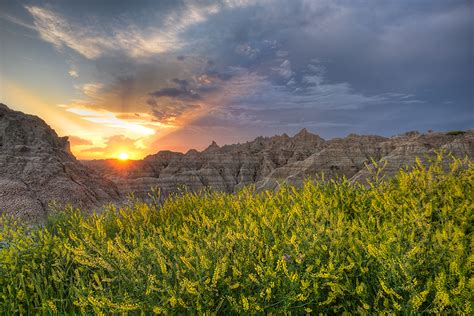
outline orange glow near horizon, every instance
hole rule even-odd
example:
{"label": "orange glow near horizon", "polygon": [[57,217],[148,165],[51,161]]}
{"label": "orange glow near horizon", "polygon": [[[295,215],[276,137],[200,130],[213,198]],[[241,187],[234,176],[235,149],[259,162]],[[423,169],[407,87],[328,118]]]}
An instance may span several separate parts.
{"label": "orange glow near horizon", "polygon": [[54,129],[60,137],[69,136],[71,153],[79,160],[108,159],[116,159],[122,161],[142,159],[148,155],[156,153],[161,150],[168,150],[184,152],[191,148],[201,150],[205,148],[206,144],[189,143],[187,138],[177,133],[180,129],[209,111],[210,106],[203,102],[198,109],[184,113],[177,117],[171,117],[162,121],[157,121],[155,117],[145,109],[133,111],[113,111],[105,104],[99,106],[80,99],[62,100],[63,96],[49,95],[43,95],[38,91],[6,79],[3,83],[6,89],[0,89],[1,101],[14,110],[38,116]]}

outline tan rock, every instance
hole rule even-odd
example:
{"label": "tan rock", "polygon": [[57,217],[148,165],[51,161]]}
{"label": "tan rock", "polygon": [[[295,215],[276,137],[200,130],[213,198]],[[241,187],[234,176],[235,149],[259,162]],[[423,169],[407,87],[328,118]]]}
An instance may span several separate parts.
{"label": "tan rock", "polygon": [[98,175],[75,159],[70,151],[67,137],[60,137],[42,120],[38,117],[11,110],[5,104],[0,104],[0,214],[6,213],[30,221],[42,221],[49,209],[49,202],[56,201],[60,204],[72,203],[77,206],[90,210],[101,207],[106,202],[119,200],[118,190],[113,182]]}
{"label": "tan rock", "polygon": [[177,191],[181,187],[185,186],[190,190],[198,190],[208,187],[219,191],[232,192],[250,184],[255,184],[258,189],[273,189],[283,182],[301,186],[305,178],[319,178],[329,179],[343,176],[349,179],[363,181],[370,175],[367,171],[372,162],[389,162],[384,172],[388,176],[392,175],[401,167],[412,165],[417,157],[432,156],[437,149],[444,149],[458,156],[474,157],[473,130],[461,135],[449,135],[438,133],[421,134],[417,132],[411,132],[389,138],[379,136],[351,134],[344,138],[337,138],[326,141],[304,129],[292,137],[285,135],[270,137],[258,137],[253,141],[242,144],[226,145],[220,147],[214,142],[204,151],[191,150],[184,154],[168,152],[161,152],[142,161],[133,162],[127,170],[111,169],[107,161],[85,162],[116,182],[123,194],[131,192],[138,196],[146,197],[151,185],[157,186],[166,194]]}

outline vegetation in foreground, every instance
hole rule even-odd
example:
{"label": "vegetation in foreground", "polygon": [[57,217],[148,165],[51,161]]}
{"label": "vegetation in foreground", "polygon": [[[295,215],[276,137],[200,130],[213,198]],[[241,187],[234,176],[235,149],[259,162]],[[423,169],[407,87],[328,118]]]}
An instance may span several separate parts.
{"label": "vegetation in foreground", "polygon": [[339,313],[441,313],[472,314],[474,286],[472,245],[474,167],[472,162],[453,159],[447,171],[440,158],[427,168],[419,164],[411,171],[401,170],[395,179],[380,181],[375,172],[373,183],[366,187],[343,180],[322,184],[307,182],[303,188],[284,187],[280,191],[257,194],[249,188],[235,195],[218,193],[188,194],[168,199],[162,206],[137,202],[132,206],[117,210],[112,207],[100,215],[86,216],[79,211],[70,209],[53,216],[45,227],[27,227],[4,217],[0,225],[0,311],[7,314],[18,313],[62,314],[69,313],[106,314],[120,312],[136,314],[140,312],[162,314],[203,313]]}

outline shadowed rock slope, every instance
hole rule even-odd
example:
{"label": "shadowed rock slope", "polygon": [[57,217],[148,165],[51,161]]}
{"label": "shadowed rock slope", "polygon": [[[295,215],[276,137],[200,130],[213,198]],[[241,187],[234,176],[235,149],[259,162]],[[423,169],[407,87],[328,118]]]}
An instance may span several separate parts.
{"label": "shadowed rock slope", "polygon": [[92,171],[75,159],[69,149],[69,143],[67,137],[60,137],[40,118],[9,109],[6,105],[0,103],[0,214],[7,213],[28,221],[40,221],[45,218],[48,208],[48,204],[52,201],[56,201],[60,204],[70,203],[86,209],[99,208],[104,202],[120,200],[117,188],[113,182]]}
{"label": "shadowed rock slope", "polygon": [[273,189],[282,181],[296,185],[302,184],[303,179],[319,176],[324,173],[325,179],[343,176],[353,180],[364,181],[369,175],[366,167],[373,159],[377,162],[388,161],[387,167],[383,170],[386,176],[392,176],[399,168],[412,165],[417,157],[424,159],[434,156],[436,150],[443,149],[459,157],[474,157],[474,130],[451,135],[447,133],[437,133],[421,134],[417,132],[411,132],[388,138],[379,136],[351,135],[346,137],[326,140],[303,129],[293,137],[285,135],[270,137],[258,137],[253,141],[242,144],[227,145],[220,147],[214,142],[204,151],[189,150],[186,154],[167,151],[163,151],[139,161],[119,162],[115,160],[104,160],[84,161],[85,164],[115,182],[122,194],[133,193],[139,197],[146,197],[151,187],[159,187],[164,195],[179,190],[181,186],[185,186],[190,190],[197,190],[207,187],[221,191],[232,192],[248,184],[256,184],[258,189]]}

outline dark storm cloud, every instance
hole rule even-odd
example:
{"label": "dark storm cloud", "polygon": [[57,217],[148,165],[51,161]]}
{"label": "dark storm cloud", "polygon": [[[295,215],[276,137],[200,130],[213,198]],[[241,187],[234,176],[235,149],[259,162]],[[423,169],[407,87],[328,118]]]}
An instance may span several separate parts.
{"label": "dark storm cloud", "polygon": [[[472,57],[472,51],[469,47],[469,38],[472,38],[472,4],[466,1],[461,1],[444,4],[434,1],[428,2],[414,2],[401,1],[390,4],[373,2],[347,2],[303,1],[284,1],[268,10],[263,9],[250,14],[246,22],[235,27],[233,34],[238,34],[224,47],[233,47],[239,42],[246,47],[251,42],[262,42],[269,37],[276,41],[280,52],[288,52],[286,57],[296,73],[302,71],[312,58],[318,58],[328,68],[327,79],[336,82],[347,82],[356,89],[364,93],[380,93],[382,89],[386,91],[415,90],[421,86],[446,85],[448,77],[454,80],[467,79],[468,75],[466,71],[460,71]],[[247,63],[254,67],[252,58],[239,58],[232,54],[228,54],[229,58],[237,59],[243,67]],[[273,52],[268,50],[263,59],[267,61]],[[261,61],[254,57],[258,66]]]}
{"label": "dark storm cloud", "polygon": [[179,116],[185,112],[186,111],[196,109],[200,107],[199,105],[193,104],[178,104],[180,105],[175,104],[175,105],[166,107],[161,109],[156,109],[156,108],[152,110],[153,115],[160,121],[164,121],[170,118],[174,118]]}
{"label": "dark storm cloud", "polygon": [[192,104],[173,101],[168,103],[159,103],[152,99],[147,101],[151,108],[151,114],[155,117],[157,121],[166,122],[171,119],[175,119],[175,118],[179,117],[188,111],[199,109],[201,107],[197,104]]}
{"label": "dark storm cloud", "polygon": [[182,99],[187,100],[197,100],[202,97],[194,90],[190,86],[189,82],[184,79],[173,79],[173,83],[177,85],[174,87],[165,87],[150,93],[150,96],[157,98],[166,97]]}
{"label": "dark storm cloud", "polygon": [[189,111],[200,108],[199,104],[189,103],[200,100],[201,96],[196,91],[200,86],[185,79],[181,79],[173,78],[172,83],[176,86],[172,87],[165,87],[153,92],[149,93],[149,97],[146,102],[150,107],[151,113],[156,120],[164,122],[179,117]]}
{"label": "dark storm cloud", "polygon": [[[301,112],[299,125],[310,124],[314,121],[328,122],[324,111],[340,110],[347,114],[347,121],[360,122],[358,129],[372,133],[388,133],[395,129],[395,123],[390,124],[390,117],[385,118],[386,124],[379,124],[380,114],[390,113],[392,120],[401,126],[425,128],[431,126],[444,128],[448,126],[466,128],[472,126],[474,117],[472,89],[473,75],[468,69],[473,67],[473,57],[472,44],[474,25],[472,2],[464,1],[450,2],[395,2],[390,4],[373,2],[280,1],[269,9],[265,7],[255,10],[242,10],[242,23],[231,24],[230,35],[220,47],[221,63],[235,65],[261,75],[258,81],[265,83],[259,92],[240,95],[231,102],[240,113],[227,121],[241,122],[240,117],[249,117],[249,123],[267,124],[271,121],[286,126],[295,123],[284,109]],[[465,114],[464,119],[457,115],[449,124],[442,123],[445,119],[432,113],[449,113],[448,99],[454,104],[453,111]],[[274,110],[274,121],[265,115],[258,116],[252,111],[260,108]],[[316,74],[310,74],[316,66],[325,71]],[[341,115],[332,122],[345,124]],[[303,103],[304,110],[298,110]]]}

